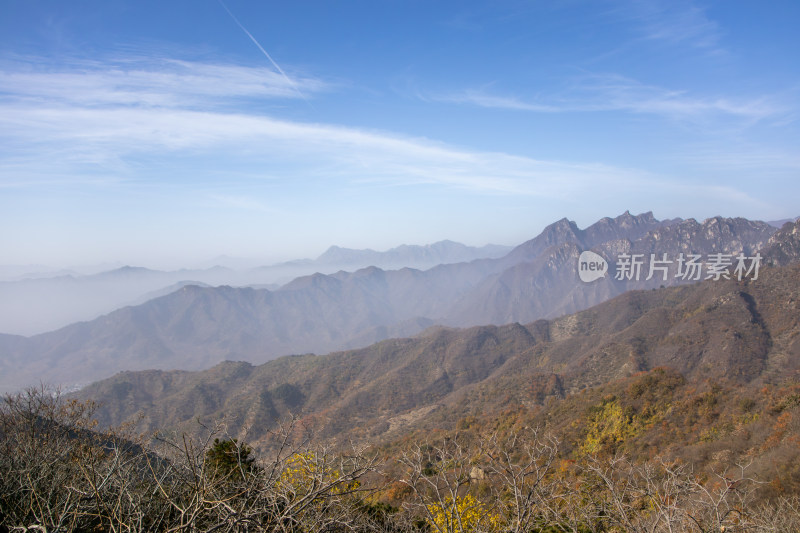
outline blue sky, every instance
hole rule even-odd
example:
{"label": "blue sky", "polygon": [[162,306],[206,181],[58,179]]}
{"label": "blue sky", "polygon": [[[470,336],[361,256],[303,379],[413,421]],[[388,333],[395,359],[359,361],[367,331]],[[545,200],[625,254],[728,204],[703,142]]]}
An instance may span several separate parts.
{"label": "blue sky", "polygon": [[378,249],[450,239],[470,244],[517,244],[534,236],[548,223],[565,216],[585,226],[603,216],[652,210],[658,218],[738,216],[768,220],[800,216],[800,163],[798,110],[800,101],[800,2],[597,0],[464,2],[394,1],[247,2],[239,0],[0,1],[0,263],[62,266],[110,261],[165,268],[190,265],[220,254],[276,260],[320,255],[328,245]]}

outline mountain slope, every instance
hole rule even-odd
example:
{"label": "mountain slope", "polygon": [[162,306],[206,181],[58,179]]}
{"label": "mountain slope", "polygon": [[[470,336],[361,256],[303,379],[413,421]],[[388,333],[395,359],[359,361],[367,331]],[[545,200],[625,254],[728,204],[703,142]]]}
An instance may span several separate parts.
{"label": "mountain slope", "polygon": [[133,418],[140,409],[147,413],[139,428],[174,427],[191,430],[198,415],[208,420],[226,418],[232,431],[249,425],[249,438],[255,441],[281,417],[297,413],[322,436],[377,440],[391,439],[409,427],[454,423],[459,414],[496,410],[507,402],[531,406],[658,367],[670,367],[692,382],[714,379],[745,385],[772,381],[800,368],[800,265],[764,269],[757,281],[720,280],[650,291],[632,291],[587,310],[550,321],[540,320],[526,325],[482,326],[461,330],[436,327],[415,338],[387,340],[363,349],[318,356],[307,355],[281,358],[259,366],[228,362],[202,372],[153,371],[120,374],[84,389],[79,395],[102,401],[102,422],[113,425]]}

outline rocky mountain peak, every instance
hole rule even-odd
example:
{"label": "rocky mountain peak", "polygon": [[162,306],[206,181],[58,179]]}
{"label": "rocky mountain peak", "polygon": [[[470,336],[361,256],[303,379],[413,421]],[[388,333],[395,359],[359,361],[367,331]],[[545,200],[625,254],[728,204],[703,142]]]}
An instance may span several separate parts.
{"label": "rocky mountain peak", "polygon": [[800,261],[800,218],[794,222],[786,222],[781,229],[771,236],[766,245],[760,252],[765,263],[776,266],[782,266]]}

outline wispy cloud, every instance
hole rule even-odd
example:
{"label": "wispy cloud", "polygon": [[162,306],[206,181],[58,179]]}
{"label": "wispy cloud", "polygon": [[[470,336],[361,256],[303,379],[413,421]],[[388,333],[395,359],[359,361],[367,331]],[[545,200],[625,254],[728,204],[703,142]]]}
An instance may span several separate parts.
{"label": "wispy cloud", "polygon": [[771,96],[752,98],[721,96],[694,96],[689,91],[677,90],[646,84],[624,76],[613,74],[594,74],[574,79],[568,87],[558,93],[539,97],[531,101],[516,97],[491,94],[482,89],[468,89],[461,92],[433,98],[440,101],[494,108],[545,113],[558,113],[616,111],[650,114],[685,120],[698,119],[713,115],[731,117],[751,121],[783,117],[791,108]]}
{"label": "wispy cloud", "polygon": [[672,89],[642,83],[628,77],[612,74],[586,76],[577,81],[572,91],[576,100],[584,102],[577,107],[589,110],[616,110],[655,114],[681,118],[689,118],[712,114],[726,115],[751,120],[765,119],[785,112],[787,107],[774,101],[769,97],[748,98],[724,96],[694,96],[689,91]]}
{"label": "wispy cloud", "polygon": [[649,40],[665,42],[672,45],[686,45],[709,52],[717,54],[724,52],[720,45],[722,33],[719,24],[709,18],[705,10],[691,1],[681,0],[636,0],[625,5],[625,15],[638,23],[643,37]]}
{"label": "wispy cloud", "polygon": [[73,61],[69,68],[53,69],[35,58],[19,58],[0,62],[0,100],[21,102],[47,102],[50,106],[56,103],[73,106],[104,107],[110,106],[187,107],[219,108],[247,99],[300,98],[299,88],[311,94],[326,90],[329,86],[321,80],[308,77],[289,78],[284,74],[264,68],[225,64],[196,62],[165,58],[128,57],[106,61]]}
{"label": "wispy cloud", "polygon": [[12,165],[43,177],[55,171],[60,176],[70,169],[79,176],[98,166],[125,176],[135,173],[137,158],[143,154],[151,158],[161,155],[221,154],[241,165],[245,158],[251,167],[273,168],[277,164],[300,165],[300,170],[285,171],[304,173],[353,182],[368,181],[395,184],[423,183],[444,185],[484,192],[541,195],[559,194],[557,190],[565,192],[577,181],[590,181],[610,171],[586,166],[540,161],[499,153],[471,152],[422,139],[332,125],[291,122],[262,116],[174,109],[123,108],[111,109],[25,107],[0,105],[0,129],[14,134],[0,136],[7,145],[0,164]]}
{"label": "wispy cloud", "polygon": [[556,105],[550,105],[531,102],[526,102],[514,97],[502,96],[489,94],[482,90],[478,89],[468,89],[460,93],[437,99],[456,103],[471,104],[481,107],[514,110],[541,112],[559,112],[564,109]]}

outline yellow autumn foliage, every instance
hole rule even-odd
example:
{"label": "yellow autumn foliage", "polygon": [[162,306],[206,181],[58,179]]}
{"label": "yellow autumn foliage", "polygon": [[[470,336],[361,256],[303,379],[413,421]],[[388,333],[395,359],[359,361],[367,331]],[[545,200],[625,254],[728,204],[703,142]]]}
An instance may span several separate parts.
{"label": "yellow autumn foliage", "polygon": [[426,506],[430,515],[428,521],[434,531],[453,533],[471,533],[500,531],[502,526],[499,514],[489,508],[469,493],[461,497],[457,497],[454,502],[450,497],[442,503],[437,503]]}
{"label": "yellow autumn foliage", "polygon": [[588,432],[582,446],[584,452],[590,454],[598,453],[605,446],[615,446],[622,443],[628,438],[634,436],[637,430],[637,420],[625,411],[618,401],[614,400],[603,405],[588,421]]}
{"label": "yellow autumn foliage", "polygon": [[[341,473],[312,452],[298,452],[289,457],[278,481],[278,486],[289,487],[296,493],[305,493],[324,484],[335,484],[341,477]],[[353,481],[333,487],[332,493],[339,493],[356,489],[359,485],[359,481]]]}

